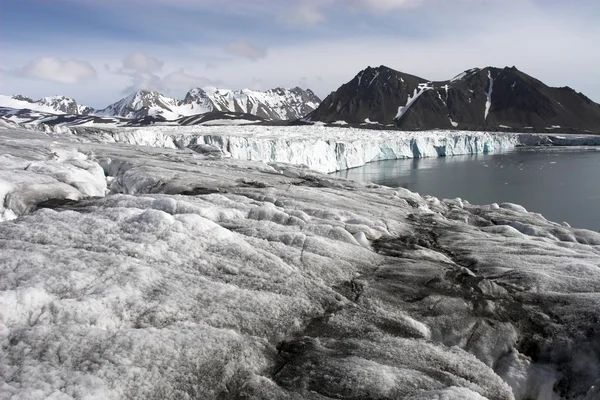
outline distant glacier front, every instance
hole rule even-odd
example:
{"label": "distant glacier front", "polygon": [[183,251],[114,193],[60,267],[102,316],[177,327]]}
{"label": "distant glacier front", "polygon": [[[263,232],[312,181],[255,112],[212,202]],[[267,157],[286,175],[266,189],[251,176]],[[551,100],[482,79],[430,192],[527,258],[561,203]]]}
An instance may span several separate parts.
{"label": "distant glacier front", "polygon": [[600,137],[591,135],[571,135],[489,132],[480,132],[445,130],[408,132],[385,130],[373,130],[316,126],[246,126],[160,126],[105,129],[86,127],[40,127],[50,134],[72,133],[78,136],[94,137],[99,140],[163,148],[193,149],[202,152],[221,153],[222,157],[251,161],[276,162],[303,165],[318,172],[327,173],[362,166],[370,162],[395,159],[509,152],[519,146],[559,145],[564,146],[600,146]]}

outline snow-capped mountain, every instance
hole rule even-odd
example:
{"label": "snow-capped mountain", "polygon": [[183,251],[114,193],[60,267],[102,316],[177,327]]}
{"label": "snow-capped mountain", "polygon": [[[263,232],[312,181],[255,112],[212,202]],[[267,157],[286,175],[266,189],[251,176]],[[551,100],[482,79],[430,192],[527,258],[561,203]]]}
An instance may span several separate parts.
{"label": "snow-capped mountain", "polygon": [[450,129],[455,128],[473,130],[508,129],[530,130],[565,129],[598,131],[600,124],[600,106],[581,94],[568,87],[552,88],[513,67],[499,68],[470,69],[450,80],[435,82],[380,66],[363,70],[350,81],[328,96],[316,110],[308,116],[306,120],[330,123],[371,124],[389,125],[404,129]]}
{"label": "snow-capped mountain", "polygon": [[[136,119],[156,119],[160,121],[175,121],[185,117],[196,116],[209,113],[235,113],[235,116],[224,116],[224,118],[240,118],[240,114],[252,115],[259,118],[245,118],[249,120],[296,120],[315,110],[320,103],[320,99],[309,89],[305,90],[298,87],[291,89],[276,88],[262,92],[247,89],[236,91],[208,87],[191,89],[182,100],[169,97],[156,91],[140,90],[100,110],[78,104],[74,99],[62,96],[46,97],[36,101],[22,95],[10,96],[0,96],[0,108],[4,109],[2,115],[18,115],[29,122],[42,117],[46,120],[57,114],[66,114],[72,116],[92,116],[101,118]],[[29,114],[24,110],[32,110]]]}
{"label": "snow-capped mountain", "polygon": [[140,90],[97,112],[95,114],[99,116],[110,117],[137,118],[143,118],[149,116],[161,116],[167,119],[176,119],[182,115],[175,111],[181,105],[180,101],[163,95],[156,91]]}
{"label": "snow-capped mountain", "polygon": [[202,114],[215,111],[251,114],[268,120],[294,120],[304,116],[318,107],[320,100],[312,91],[299,88],[287,89],[277,88],[263,92],[246,89],[237,91],[208,87],[206,88],[195,88],[189,91],[183,100],[173,99],[155,91],[139,91],[97,112],[98,116],[133,118],[142,118],[148,116],[161,116],[168,120],[173,120],[181,117]]}
{"label": "snow-capped mountain", "polygon": [[75,100],[71,98],[63,96],[53,96],[45,97],[39,100],[35,101],[28,97],[22,95],[8,96],[0,95],[0,107],[19,109],[28,109],[34,111],[57,114],[78,114],[85,115],[93,113],[93,108],[86,106],[77,104]]}
{"label": "snow-capped mountain", "polygon": [[309,89],[305,90],[298,87],[291,89],[276,88],[262,92],[245,89],[238,91],[225,90],[212,87],[208,87],[203,89],[197,88],[191,90],[186,96],[183,104],[201,108],[205,108],[210,110],[249,113],[269,120],[293,120],[303,117],[317,108],[321,100]]}

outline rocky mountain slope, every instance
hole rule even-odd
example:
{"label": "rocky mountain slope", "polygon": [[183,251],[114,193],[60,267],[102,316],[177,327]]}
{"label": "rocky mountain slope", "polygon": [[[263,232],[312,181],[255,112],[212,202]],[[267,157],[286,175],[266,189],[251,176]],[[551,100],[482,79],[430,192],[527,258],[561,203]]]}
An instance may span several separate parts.
{"label": "rocky mountain slope", "polygon": [[31,124],[40,123],[54,125],[58,124],[77,125],[94,124],[107,125],[145,125],[168,122],[186,125],[215,120],[276,121],[296,120],[315,110],[320,103],[320,99],[309,89],[305,90],[298,87],[291,89],[276,88],[262,92],[246,89],[239,91],[209,88],[195,88],[189,91],[183,100],[171,98],[156,91],[140,90],[100,110],[95,110],[90,107],[80,105],[73,99],[62,96],[46,97],[37,101],[21,95],[11,96],[0,96],[0,118],[13,122]]}
{"label": "rocky mountain slope", "polygon": [[97,112],[96,115],[106,117],[119,117],[131,119],[136,118],[143,118],[149,116],[161,116],[167,119],[174,119],[182,115],[175,110],[181,105],[180,101],[163,95],[155,91],[140,90]]}
{"label": "rocky mountain slope", "polygon": [[[95,110],[90,107],[80,105],[73,99],[62,96],[46,97],[36,101],[22,95],[10,96],[0,96],[0,108],[19,110],[25,110],[53,114],[88,115],[99,117],[135,119],[141,119],[151,117],[167,120],[175,120],[184,117],[216,112],[249,114],[267,120],[296,120],[315,110],[320,103],[320,99],[309,89],[304,90],[298,87],[291,89],[276,88],[262,92],[247,89],[236,91],[208,87],[191,89],[182,100],[171,98],[156,91],[140,90],[100,110]],[[34,117],[39,116],[35,113]]]}
{"label": "rocky mountain slope", "polygon": [[195,88],[189,91],[183,100],[176,99],[165,96],[158,92],[141,90],[97,112],[96,115],[107,117],[142,118],[149,116],[161,116],[169,121],[185,116],[189,116],[214,112],[229,112],[249,114],[268,120],[295,120],[304,116],[317,108],[321,100],[309,89],[305,90],[297,87],[292,89],[275,88],[264,92],[246,89],[239,91],[233,91],[210,87],[206,88]]}
{"label": "rocky mountain slope", "polygon": [[185,106],[201,108],[205,107],[211,111],[238,112],[256,115],[262,118],[272,120],[294,120],[302,117],[315,110],[320,103],[320,99],[309,89],[305,90],[298,87],[291,89],[276,88],[263,92],[246,89],[239,91],[233,91],[214,88],[192,89],[186,96],[183,102]]}
{"label": "rocky mountain slope", "polygon": [[343,122],[353,124],[373,124],[388,125],[408,130],[457,128],[470,130],[511,129],[543,131],[557,129],[567,129],[596,132],[600,130],[600,106],[585,96],[568,87],[552,88],[513,67],[473,69],[464,72],[450,80],[435,82],[380,66],[363,70],[350,81],[328,96],[316,110],[308,116],[306,120],[330,123]]}

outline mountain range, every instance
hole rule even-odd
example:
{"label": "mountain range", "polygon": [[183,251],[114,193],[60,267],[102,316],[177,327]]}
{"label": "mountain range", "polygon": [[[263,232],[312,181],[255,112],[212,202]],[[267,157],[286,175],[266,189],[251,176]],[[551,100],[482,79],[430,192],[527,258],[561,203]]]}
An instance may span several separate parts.
{"label": "mountain range", "polygon": [[36,101],[23,96],[0,96],[0,118],[24,124],[77,125],[114,125],[119,126],[161,124],[189,125],[208,123],[246,123],[251,122],[282,123],[318,123],[386,129],[416,130],[449,129],[494,131],[503,130],[531,132],[546,132],[551,131],[600,133],[600,105],[569,87],[553,88],[513,67],[497,68],[491,67],[470,69],[447,81],[433,81],[381,66],[376,68],[368,67],[321,101],[311,90],[298,88],[288,89],[277,88],[261,92],[247,89],[236,91],[208,87],[191,89],[182,100],[172,98],[155,91],[140,90],[101,110],[96,110],[79,104],[73,99],[62,96],[46,97]]}
{"label": "mountain range", "polygon": [[453,129],[470,130],[495,130],[502,129],[543,131],[553,129],[598,132],[600,128],[600,105],[569,87],[553,88],[513,67],[497,68],[470,69],[447,81],[433,81],[400,72],[384,66],[374,68],[370,67],[358,73],[353,79],[325,98],[319,107],[303,120],[336,124],[391,126],[405,130]]}
{"label": "mountain range", "polygon": [[99,123],[137,121],[158,121],[199,120],[189,117],[201,115],[217,116],[220,112],[226,118],[241,118],[254,121],[271,120],[269,121],[296,120],[316,109],[320,103],[320,99],[309,89],[305,90],[298,87],[291,89],[278,88],[265,91],[255,91],[247,89],[236,91],[207,87],[209,88],[195,88],[189,91],[183,100],[168,97],[156,91],[140,90],[100,110],[78,104],[74,99],[63,96],[45,97],[36,101],[22,95],[10,96],[0,96],[0,115],[22,122],[30,123],[42,119],[49,123],[58,121],[79,124],[83,122],[95,121]]}

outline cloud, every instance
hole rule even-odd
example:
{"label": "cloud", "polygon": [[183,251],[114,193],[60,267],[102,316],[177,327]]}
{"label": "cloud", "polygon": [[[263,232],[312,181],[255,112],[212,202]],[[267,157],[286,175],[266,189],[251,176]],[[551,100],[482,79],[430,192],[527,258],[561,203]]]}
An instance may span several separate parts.
{"label": "cloud", "polygon": [[28,63],[22,68],[12,71],[15,75],[27,78],[39,79],[54,82],[66,84],[76,84],[91,80],[96,78],[96,72],[90,63],[83,61],[71,60],[65,60],[55,57],[46,56],[34,59]]}
{"label": "cloud", "polygon": [[158,76],[154,74],[148,73],[134,73],[129,75],[131,79],[131,84],[121,91],[122,94],[129,94],[136,91],[141,90],[163,90],[163,84],[162,79]]}
{"label": "cloud", "polygon": [[232,43],[225,48],[225,52],[229,54],[248,59],[255,61],[265,58],[267,56],[267,52],[266,48],[256,45],[248,41],[241,40],[236,42]]}
{"label": "cloud", "polygon": [[321,8],[324,4],[306,3],[300,3],[294,8],[279,15],[278,18],[279,22],[297,27],[308,26],[315,26],[327,20],[325,14]]}
{"label": "cloud", "polygon": [[163,81],[156,73],[162,70],[164,62],[157,58],[149,56],[141,52],[135,52],[128,55],[122,59],[122,67],[112,72],[116,74],[128,76],[131,80],[131,84],[121,92],[126,94],[138,90],[163,90],[164,86]]}
{"label": "cloud", "polygon": [[122,63],[124,69],[132,70],[137,72],[144,73],[153,73],[162,70],[164,63],[160,60],[156,58],[147,56],[146,54],[139,52],[134,52],[123,59]]}
{"label": "cloud", "polygon": [[123,67],[110,72],[114,74],[128,77],[130,81],[129,85],[120,92],[125,95],[138,90],[155,90],[165,92],[170,92],[182,89],[188,90],[194,87],[215,86],[222,82],[218,80],[213,80],[192,74],[185,68],[181,68],[165,75],[159,74],[163,68],[164,62],[157,58],[140,53],[134,53],[123,59]]}
{"label": "cloud", "polygon": [[408,8],[412,8],[417,7],[423,4],[424,0],[352,0],[348,3],[354,5],[358,7],[365,8],[370,11],[377,13],[387,12],[398,9]]}
{"label": "cloud", "polygon": [[296,27],[311,27],[327,21],[327,13],[333,11],[338,12],[342,9],[347,9],[359,12],[367,11],[374,14],[379,14],[399,9],[412,8],[417,7],[423,4],[426,0],[321,0],[318,2],[311,0],[297,0],[296,6],[280,14],[278,17],[279,22]]}
{"label": "cloud", "polygon": [[170,90],[181,89],[189,89],[193,87],[215,86],[222,82],[216,81],[203,77],[195,76],[188,73],[183,69],[176,71],[171,73],[162,78],[162,86]]}

